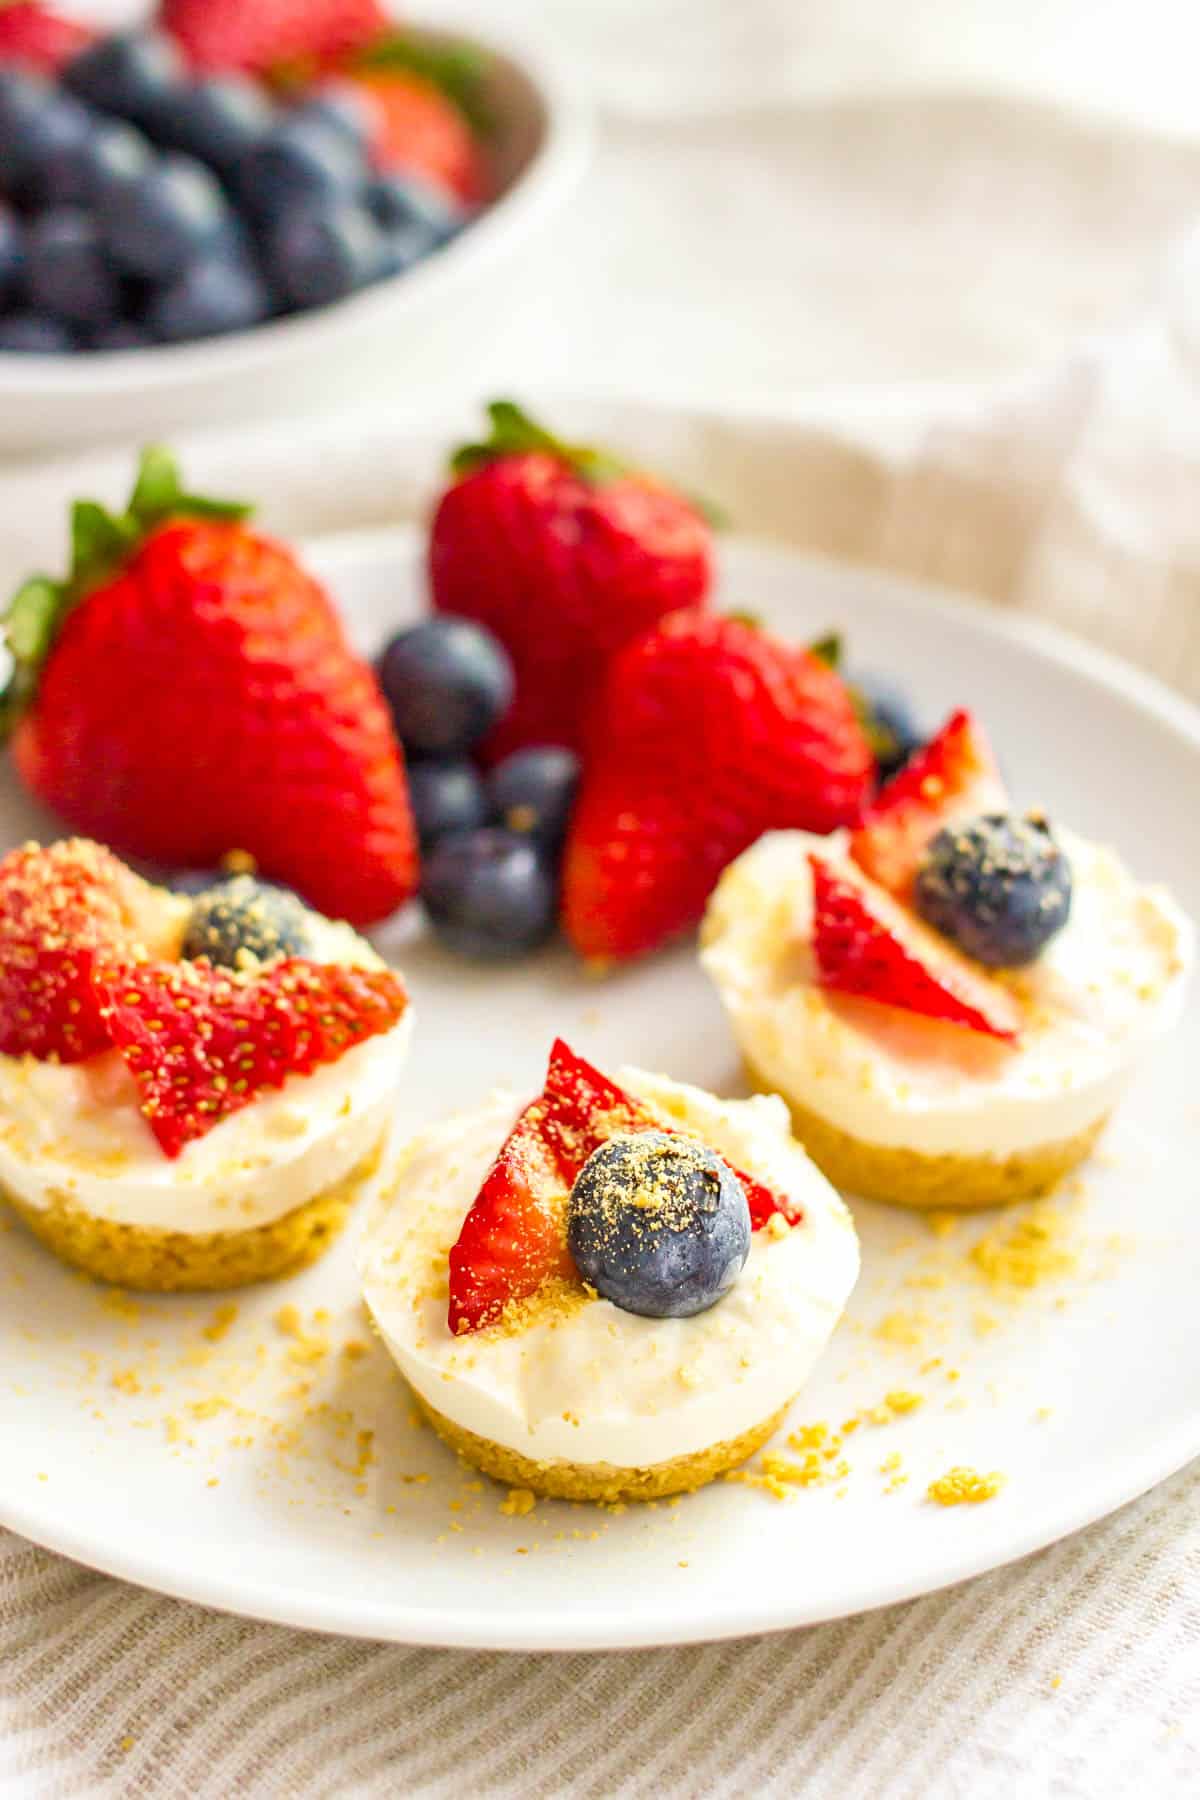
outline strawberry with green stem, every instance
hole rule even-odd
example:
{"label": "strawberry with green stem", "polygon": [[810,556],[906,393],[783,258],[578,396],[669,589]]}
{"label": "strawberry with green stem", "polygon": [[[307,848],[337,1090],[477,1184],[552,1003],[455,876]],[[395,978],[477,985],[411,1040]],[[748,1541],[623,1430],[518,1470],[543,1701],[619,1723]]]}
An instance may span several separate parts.
{"label": "strawberry with green stem", "polygon": [[673,610],[704,605],[712,582],[712,534],[698,506],[674,488],[593,447],[571,444],[550,434],[510,401],[496,401],[488,407],[492,429],[487,439],[465,446],[452,459],[453,484],[442,495],[433,520],[429,550],[432,594],[436,609],[469,617],[492,631],[504,645],[514,666],[517,687],[513,707],[484,747],[490,761],[534,743],[581,747],[590,711],[612,657],[623,645]]}
{"label": "strawberry with green stem", "polygon": [[130,855],[170,866],[208,866],[236,848],[326,913],[366,925],[393,913],[416,889],[417,854],[402,758],[375,676],[352,650],[328,595],[285,546],[250,529],[248,507],[188,493],[168,452],[146,451],[129,504],[120,514],[83,500],[73,508],[71,570],[61,582],[35,575],[10,602],[4,625],[14,668],[0,707],[0,731],[12,738],[16,766],[30,791],[79,830]]}

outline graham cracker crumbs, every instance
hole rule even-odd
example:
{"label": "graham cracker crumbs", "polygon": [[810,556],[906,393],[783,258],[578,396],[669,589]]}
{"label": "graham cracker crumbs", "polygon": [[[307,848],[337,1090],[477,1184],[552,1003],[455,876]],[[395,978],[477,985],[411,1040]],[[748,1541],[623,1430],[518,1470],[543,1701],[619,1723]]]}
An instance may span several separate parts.
{"label": "graham cracker crumbs", "polygon": [[892,1415],[905,1415],[917,1410],[924,1402],[924,1396],[908,1390],[892,1390],[885,1395],[884,1404]]}
{"label": "graham cracker crumbs", "polygon": [[534,1510],[537,1499],[531,1490],[524,1488],[512,1488],[501,1502],[499,1509],[502,1515],[513,1517],[524,1517]]}
{"label": "graham cracker crumbs", "polygon": [[924,1314],[899,1310],[887,1315],[876,1324],[873,1334],[882,1341],[901,1347],[916,1347],[922,1343],[929,1321]]}
{"label": "graham cracker crumbs", "polygon": [[359,1361],[369,1354],[369,1348],[362,1340],[352,1339],[342,1345],[342,1355],[349,1361]]}
{"label": "graham cracker crumbs", "polygon": [[234,1302],[224,1302],[216,1308],[208,1325],[203,1330],[202,1335],[210,1343],[216,1344],[223,1340],[237,1319],[239,1310]]}
{"label": "graham cracker crumbs", "polygon": [[1013,1225],[1000,1228],[980,1239],[970,1251],[970,1261],[989,1284],[998,1289],[1015,1287],[1029,1289],[1073,1273],[1077,1266],[1077,1256],[1062,1242],[1069,1223],[1061,1211],[1045,1203],[1039,1203]]}
{"label": "graham cracker crumbs", "polygon": [[222,1396],[214,1396],[205,1399],[189,1403],[188,1410],[192,1417],[198,1420],[205,1420],[210,1419],[229,1409],[233,1402]]}
{"label": "graham cracker crumbs", "polygon": [[983,1475],[969,1467],[955,1466],[928,1485],[927,1497],[938,1504],[947,1507],[962,1504],[979,1504],[996,1496],[1005,1484],[1005,1477],[998,1470]]}
{"label": "graham cracker crumbs", "polygon": [[554,1277],[542,1283],[536,1293],[523,1299],[507,1302],[498,1321],[484,1330],[503,1335],[514,1335],[539,1324],[554,1330],[595,1300],[596,1294],[581,1284],[562,1277]]}
{"label": "graham cracker crumbs", "polygon": [[141,1318],[141,1306],[136,1300],[122,1290],[114,1288],[107,1291],[102,1295],[100,1302],[103,1311],[128,1323],[138,1323]]}

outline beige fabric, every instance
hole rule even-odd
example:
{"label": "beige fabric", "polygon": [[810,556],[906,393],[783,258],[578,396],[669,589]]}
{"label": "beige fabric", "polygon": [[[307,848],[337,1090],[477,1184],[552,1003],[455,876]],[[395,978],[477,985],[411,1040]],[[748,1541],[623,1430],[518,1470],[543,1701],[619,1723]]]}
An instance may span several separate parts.
{"label": "beige fabric", "polygon": [[[1108,43],[1106,101],[1120,89],[1111,14],[1146,19],[1147,37],[1181,9],[1157,0],[1134,7],[933,5],[757,6],[771,29],[756,34],[746,8],[661,7],[657,43],[684,32],[691,106],[648,76],[656,52],[617,59],[597,9],[558,2],[546,22],[595,56],[609,113],[607,146],[577,214],[565,223],[519,314],[500,320],[484,365],[493,385],[543,380],[751,401],[758,410],[723,419],[580,402],[556,408],[580,435],[594,429],[724,500],[742,529],[972,589],[988,601],[1059,620],[1200,696],[1200,265],[1178,236],[1200,197],[1200,146],[1086,124],[1017,100],[845,99],[830,68],[856,73],[868,37],[879,76],[917,47],[914,66],[947,78],[942,25],[954,19],[972,72],[991,67],[1001,15],[1011,24],[1013,82],[1024,46],[1042,47],[1071,12],[1085,63]],[[1195,1794],[1200,1766],[1200,1472],[1195,1467],[1106,1522],[1014,1568],[904,1607],[773,1639],[617,1656],[519,1657],[345,1644],[220,1617],[92,1575],[0,1532],[0,1794],[130,1800],[247,1795],[815,1795],[902,1799]],[[420,514],[440,444],[468,418],[463,408],[436,429],[407,432],[393,414],[196,445],[187,458],[195,484],[265,495],[269,523],[311,533]],[[65,494],[124,489],[128,460],[92,459],[88,467],[5,475],[0,499],[0,580],[56,554]],[[913,377],[987,377],[988,386],[899,389],[878,384]],[[1076,91],[1061,32],[1052,59],[1056,91]],[[612,26],[639,35],[647,9],[628,0]],[[882,19],[897,21],[891,66]]]}

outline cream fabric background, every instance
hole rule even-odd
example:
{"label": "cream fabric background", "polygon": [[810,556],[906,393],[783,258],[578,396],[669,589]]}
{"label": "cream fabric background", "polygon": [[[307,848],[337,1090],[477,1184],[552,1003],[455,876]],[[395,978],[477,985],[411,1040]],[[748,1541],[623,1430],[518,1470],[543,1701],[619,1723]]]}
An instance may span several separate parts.
{"label": "cream fabric background", "polygon": [[[1200,694],[1200,253],[1186,231],[1200,204],[1200,141],[1150,128],[1189,126],[1195,67],[1173,1],[1005,6],[949,0],[712,4],[509,3],[587,58],[606,110],[602,153],[578,207],[530,279],[527,302],[485,348],[483,388],[546,382],[706,401],[724,417],[572,402],[571,415],[722,496],[743,528],[972,588],[990,601],[1054,617]],[[1008,1571],[900,1608],[771,1640],[619,1656],[513,1657],[343,1644],[222,1618],[96,1577],[0,1532],[0,1793],[27,1796],[641,1795],[1004,1796],[1192,1795],[1200,1785],[1200,1472],[1192,1468],[1105,1523]],[[401,406],[426,411],[429,396],[387,391],[377,415],[296,437],[296,431],[197,444],[188,460],[194,475],[267,495],[270,523],[309,532],[419,512],[441,439],[458,417],[421,433],[394,423]],[[89,467],[5,475],[0,499],[0,578],[54,552],[62,495],[94,482],[116,494],[126,470],[103,457]],[[1061,110],[1069,100],[1105,110],[1107,120]]]}

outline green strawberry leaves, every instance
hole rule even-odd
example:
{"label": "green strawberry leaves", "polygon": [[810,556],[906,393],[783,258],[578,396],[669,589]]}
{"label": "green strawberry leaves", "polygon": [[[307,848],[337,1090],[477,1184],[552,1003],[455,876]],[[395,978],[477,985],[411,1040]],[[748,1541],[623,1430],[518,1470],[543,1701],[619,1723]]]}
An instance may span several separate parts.
{"label": "green strawberry leaves", "polygon": [[497,400],[489,403],[486,410],[492,424],[488,438],[464,445],[451,456],[450,470],[457,477],[466,476],[494,461],[507,457],[536,453],[546,454],[568,464],[586,481],[599,486],[629,473],[629,466],[607,453],[588,446],[571,444],[549,432],[512,400]]}
{"label": "green strawberry leaves", "polygon": [[40,573],[29,577],[11,598],[0,618],[10,668],[0,696],[0,741],[7,737],[35,697],[39,676],[71,607],[108,578],[151,532],[171,518],[192,517],[241,521],[254,510],[249,505],[191,494],[183,488],[174,456],[160,445],[144,449],[126,511],[114,514],[96,501],[78,500],[71,509],[70,570],[61,581]]}
{"label": "green strawberry leaves", "polygon": [[[585,482],[598,488],[638,473],[637,467],[602,448],[571,443],[546,430],[515,402],[503,399],[490,402],[486,409],[492,427],[489,437],[463,445],[450,457],[449,468],[454,478],[461,479],[502,458],[537,453],[549,455],[566,464]],[[680,497],[714,529],[723,529],[729,521],[721,509],[702,497],[682,492]]]}

